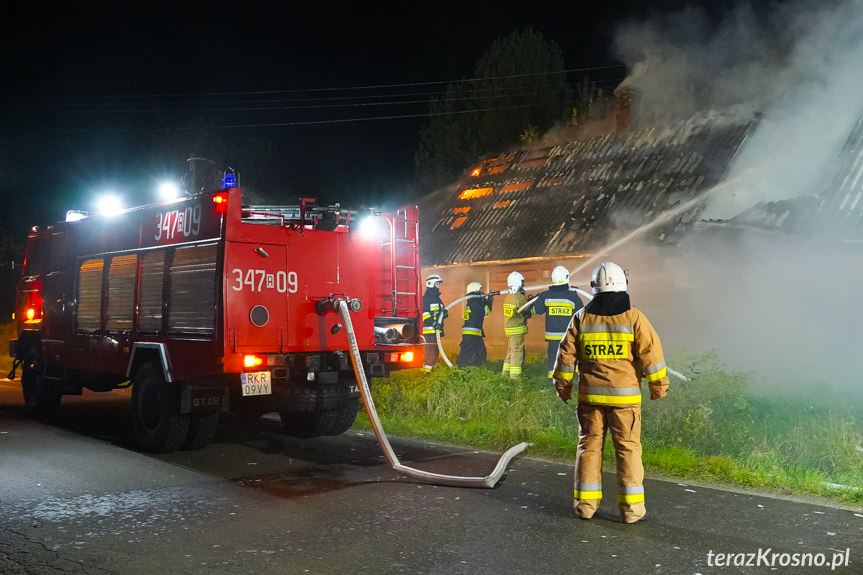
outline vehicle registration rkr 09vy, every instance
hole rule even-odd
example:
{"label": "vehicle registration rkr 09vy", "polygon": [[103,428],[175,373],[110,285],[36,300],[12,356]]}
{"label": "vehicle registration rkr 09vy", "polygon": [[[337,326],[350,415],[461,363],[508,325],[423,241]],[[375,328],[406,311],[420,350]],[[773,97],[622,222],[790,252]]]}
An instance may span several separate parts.
{"label": "vehicle registration rkr 09vy", "polygon": [[259,372],[241,373],[241,380],[242,396],[263,395],[268,395],[272,393],[271,380],[271,375],[269,371],[263,371]]}

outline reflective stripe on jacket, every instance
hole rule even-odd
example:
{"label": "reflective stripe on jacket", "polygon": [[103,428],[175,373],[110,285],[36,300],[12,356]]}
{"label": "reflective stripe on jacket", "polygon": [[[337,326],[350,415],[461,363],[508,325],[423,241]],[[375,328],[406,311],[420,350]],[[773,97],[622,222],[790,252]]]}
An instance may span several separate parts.
{"label": "reflective stripe on jacket", "polygon": [[517,311],[528,302],[524,292],[508,293],[503,303],[504,323],[504,331],[506,336],[513,336],[527,333],[527,317],[530,317],[533,313],[532,307],[521,313]]}
{"label": "reflective stripe on jacket", "polygon": [[[462,330],[462,335],[475,335],[483,337],[485,336],[483,328],[484,317],[491,312],[492,305],[487,297],[474,297],[467,300],[464,312],[464,324]],[[478,291],[468,295],[480,295]]]}
{"label": "reflective stripe on jacket", "polygon": [[423,334],[435,334],[435,322],[438,318],[445,310],[445,306],[440,297],[440,291],[436,288],[428,288],[423,296]]}
{"label": "reflective stripe on jacket", "polygon": [[572,316],[575,312],[583,307],[583,303],[575,289],[566,284],[561,285],[553,285],[547,290],[539,294],[532,307],[534,313],[538,315],[545,314],[545,341],[559,341],[564,337]]}
{"label": "reflective stripe on jacket", "polygon": [[556,380],[572,381],[576,369],[579,374],[578,402],[616,406],[641,404],[640,378],[645,377],[653,394],[664,395],[668,385],[665,363],[659,337],[645,315],[633,307],[620,314],[609,316],[596,315],[580,310],[573,316],[572,322],[561,343],[553,375]]}

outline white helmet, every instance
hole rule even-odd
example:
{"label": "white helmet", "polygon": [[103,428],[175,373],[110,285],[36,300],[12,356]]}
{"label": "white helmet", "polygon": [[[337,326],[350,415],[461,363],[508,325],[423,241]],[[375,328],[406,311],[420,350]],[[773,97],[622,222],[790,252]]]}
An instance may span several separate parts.
{"label": "white helmet", "polygon": [[569,272],[566,267],[562,266],[558,266],[553,269],[551,274],[551,278],[553,285],[557,285],[566,284],[569,282]]}
{"label": "white helmet", "polygon": [[609,292],[627,292],[627,282],[626,275],[623,269],[615,263],[609,262],[603,262],[593,271],[591,283],[594,294]]}
{"label": "white helmet", "polygon": [[479,292],[482,290],[482,284],[479,282],[472,282],[467,285],[466,289],[466,293]]}
{"label": "white helmet", "polygon": [[507,279],[507,285],[510,289],[512,293],[516,293],[518,291],[523,287],[524,283],[524,277],[520,272],[515,271],[510,273]]}
{"label": "white helmet", "polygon": [[435,283],[442,283],[442,279],[440,275],[436,274],[432,274],[427,277],[426,282],[426,287],[429,288],[435,287]]}

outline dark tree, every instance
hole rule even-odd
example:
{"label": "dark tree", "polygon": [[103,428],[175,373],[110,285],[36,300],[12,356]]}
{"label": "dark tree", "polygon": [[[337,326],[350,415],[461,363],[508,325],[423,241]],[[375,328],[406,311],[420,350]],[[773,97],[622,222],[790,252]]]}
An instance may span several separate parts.
{"label": "dark tree", "polygon": [[542,34],[529,28],[523,31],[515,31],[495,41],[478,62],[472,79],[450,84],[445,95],[431,102],[431,119],[422,132],[419,148],[415,157],[418,180],[423,187],[437,187],[447,184],[484,153],[502,151],[516,143],[526,131],[545,132],[556,122],[567,118],[570,114],[571,100],[562,53],[554,42],[544,40]]}

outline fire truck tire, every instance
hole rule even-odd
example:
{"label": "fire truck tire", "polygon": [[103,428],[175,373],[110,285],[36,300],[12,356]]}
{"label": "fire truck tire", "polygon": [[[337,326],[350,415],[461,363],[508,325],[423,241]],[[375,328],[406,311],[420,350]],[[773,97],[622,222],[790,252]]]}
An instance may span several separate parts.
{"label": "fire truck tire", "polygon": [[328,411],[342,407],[345,401],[350,398],[350,391],[348,386],[344,385],[334,386],[295,386],[286,388],[285,393],[289,399],[290,412],[307,412]]}
{"label": "fire truck tire", "polygon": [[179,408],[179,391],[177,387],[165,382],[161,370],[149,363],[142,366],[137,372],[133,380],[132,395],[131,423],[134,436],[139,446],[146,451],[161,453],[175,451],[184,445],[190,429],[190,418],[188,414],[181,414]]}
{"label": "fire truck tire", "polygon": [[349,398],[341,401],[338,405],[328,409],[321,409],[313,411],[302,411],[286,410],[280,411],[281,420],[287,434],[295,437],[308,438],[319,437],[325,435],[339,435],[352,427],[359,409],[359,398]]}
{"label": "fire truck tire", "polygon": [[44,368],[37,352],[32,349],[26,356],[22,366],[21,384],[26,408],[32,414],[38,416],[47,416],[56,412],[61,402],[62,392],[43,378]]}
{"label": "fire truck tire", "polygon": [[335,410],[335,418],[330,428],[325,435],[339,435],[346,432],[353,426],[359,410],[359,399],[353,399],[348,401],[348,405],[339,409]]}
{"label": "fire truck tire", "polygon": [[220,412],[210,413],[194,414],[190,415],[189,430],[182,448],[184,450],[197,450],[202,448],[209,444],[215,436],[219,420]]}

